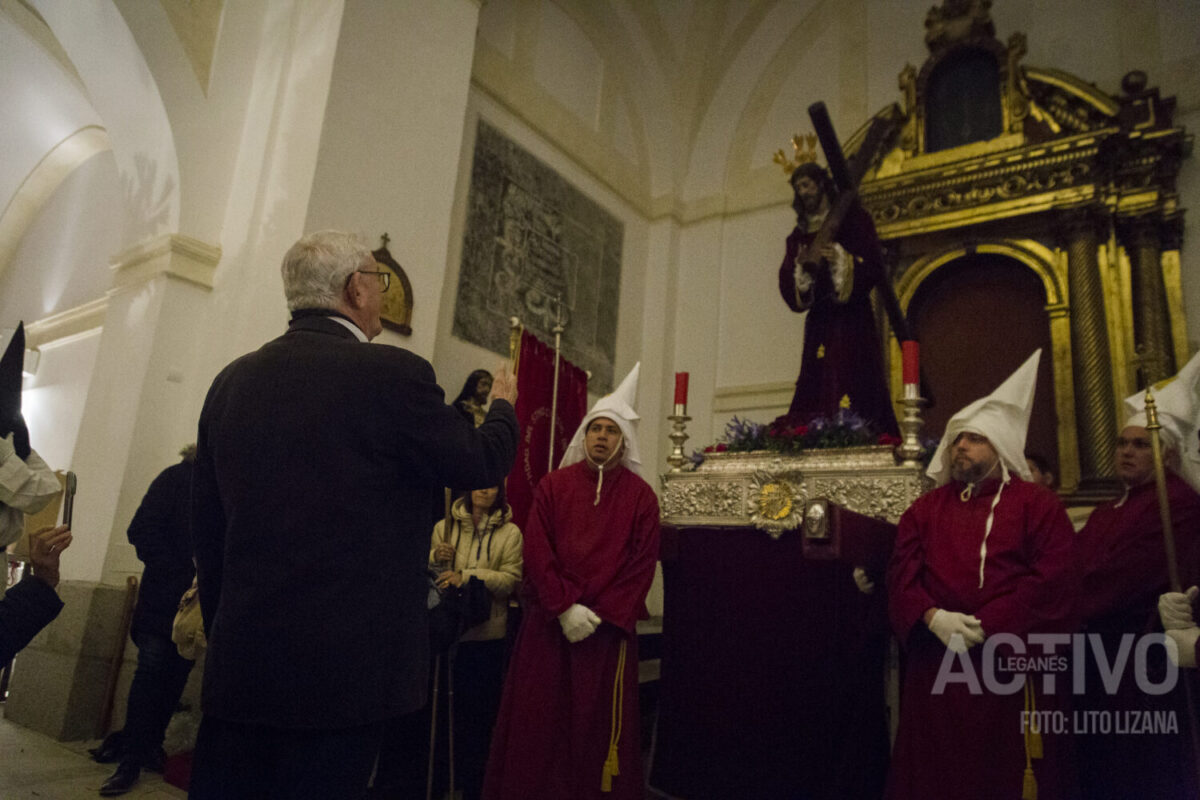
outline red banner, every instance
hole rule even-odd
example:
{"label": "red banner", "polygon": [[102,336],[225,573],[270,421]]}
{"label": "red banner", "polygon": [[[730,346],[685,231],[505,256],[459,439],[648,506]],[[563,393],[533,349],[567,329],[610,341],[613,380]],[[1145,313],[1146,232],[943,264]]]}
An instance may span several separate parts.
{"label": "red banner", "polygon": [[[521,433],[515,465],[506,483],[507,498],[513,512],[513,522],[524,529],[532,501],[533,491],[539,481],[550,469],[549,457],[550,423],[554,377],[554,349],[540,341],[527,331],[522,331],[517,373],[518,395],[515,409]],[[559,463],[567,446],[586,413],[587,401],[587,374],[581,369],[560,357],[558,397],[554,435],[554,468]]]}

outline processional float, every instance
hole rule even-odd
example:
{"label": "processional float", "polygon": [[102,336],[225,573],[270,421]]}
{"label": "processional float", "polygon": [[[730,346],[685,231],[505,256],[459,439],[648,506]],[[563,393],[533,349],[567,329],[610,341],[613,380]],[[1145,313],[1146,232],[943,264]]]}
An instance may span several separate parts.
{"label": "processional float", "polygon": [[[900,443],[827,449],[706,453],[703,464],[686,471],[686,376],[677,380],[668,471],[662,478],[664,609],[662,677],[649,785],[674,797],[735,797],[750,789],[759,796],[864,797],[881,795],[889,756],[888,672],[890,639],[885,592],[859,589],[853,574],[859,568],[879,584],[886,567],[900,514],[931,485],[922,465],[920,377],[917,348],[888,284],[878,294],[904,352],[903,438]],[[885,120],[876,120],[850,166],[845,160],[823,103],[808,109],[839,192],[809,252],[834,239],[841,221],[857,202],[856,182],[890,133]]]}

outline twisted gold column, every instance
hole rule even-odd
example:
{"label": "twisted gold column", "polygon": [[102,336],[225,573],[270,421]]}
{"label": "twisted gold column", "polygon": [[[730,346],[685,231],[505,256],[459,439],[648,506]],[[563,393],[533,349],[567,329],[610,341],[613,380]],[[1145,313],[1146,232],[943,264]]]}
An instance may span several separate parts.
{"label": "twisted gold column", "polygon": [[1068,250],[1068,285],[1070,309],[1071,342],[1081,480],[1114,477],[1115,436],[1117,429],[1109,344],[1098,256],[1097,218],[1087,209],[1063,215],[1061,220]]}
{"label": "twisted gold column", "polygon": [[1135,347],[1139,357],[1140,373],[1139,387],[1144,387],[1166,378],[1174,373],[1173,349],[1163,276],[1161,266],[1161,245],[1157,220],[1147,216],[1126,221],[1121,227],[1122,237],[1131,262]]}

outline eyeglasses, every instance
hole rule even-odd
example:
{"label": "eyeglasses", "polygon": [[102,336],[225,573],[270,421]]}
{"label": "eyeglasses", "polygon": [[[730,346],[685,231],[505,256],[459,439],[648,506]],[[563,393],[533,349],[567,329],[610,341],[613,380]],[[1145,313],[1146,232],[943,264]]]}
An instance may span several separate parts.
{"label": "eyeglasses", "polygon": [[[357,273],[373,275],[379,276],[381,284],[381,292],[386,293],[390,286],[390,281],[391,273],[387,271],[356,270]],[[354,273],[353,273],[346,278],[346,287],[348,287]]]}

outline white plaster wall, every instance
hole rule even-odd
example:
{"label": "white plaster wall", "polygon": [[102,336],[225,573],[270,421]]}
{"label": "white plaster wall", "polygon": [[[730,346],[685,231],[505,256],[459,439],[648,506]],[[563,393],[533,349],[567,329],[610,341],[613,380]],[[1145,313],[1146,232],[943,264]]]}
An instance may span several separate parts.
{"label": "white plaster wall", "polygon": [[793,380],[799,368],[804,316],[791,311],[779,295],[777,272],[784,253],[784,241],[796,223],[794,215],[789,206],[744,214],[725,221],[721,244],[720,337],[718,387]]}
{"label": "white plaster wall", "polygon": [[[223,32],[213,66],[213,80],[245,81],[245,104],[240,114],[231,109],[222,124],[237,128],[237,142],[218,156],[233,164],[227,201],[219,208],[222,256],[214,278],[214,287],[200,335],[205,344],[194,367],[201,387],[193,399],[192,421],[197,420],[205,390],[217,372],[236,357],[255,349],[285,331],[288,317],[279,269],[284,252],[304,233],[321,138],[322,125],[343,10],[339,0],[272,0],[259,4],[227,4],[227,13],[256,9],[262,18],[245,20],[254,32],[254,37],[237,36],[227,49]],[[220,63],[226,55],[237,62],[236,69]],[[221,31],[232,28],[226,16]],[[195,153],[196,158],[207,159],[207,154]]]}
{"label": "white plaster wall", "polygon": [[688,412],[693,419],[687,430],[691,438],[686,444],[687,450],[699,449],[713,440],[712,419],[712,401],[718,385],[722,343],[720,316],[722,305],[721,261],[723,225],[719,220],[710,220],[688,227],[679,234],[675,305],[675,329],[672,374],[678,370],[690,374]]}
{"label": "white plaster wall", "polygon": [[[128,456],[120,476],[122,491],[111,499],[111,536],[101,579],[108,583],[121,583],[126,575],[139,574],[143,568],[126,536],[127,528],[151,481],[162,469],[178,461],[178,450],[196,440],[196,420],[190,410],[207,389],[191,368],[206,342],[192,335],[206,311],[207,290],[173,277],[161,276],[130,293],[114,296],[111,302],[115,309],[124,309],[128,315],[143,314],[147,325],[156,331],[153,341],[133,343],[123,368],[129,370],[132,382],[141,388],[132,414],[137,424],[127,432]],[[128,318],[122,327],[135,339],[138,325],[130,325]],[[106,512],[96,516],[102,520],[109,518]],[[122,464],[114,458],[113,471]],[[119,404],[126,398],[114,398]]]}
{"label": "white plaster wall", "polygon": [[[292,37],[293,9],[304,4],[290,0],[248,3],[225,3],[207,85],[202,85],[162,5],[135,0],[114,0],[153,74],[170,125],[179,162],[180,208],[178,230],[202,241],[215,244],[221,241],[227,206],[233,186],[237,154],[251,112],[247,108],[259,63],[272,57]],[[329,4],[336,11],[338,3]]]}
{"label": "white plaster wall", "polygon": [[28,425],[32,445],[53,469],[64,471],[73,468],[72,459],[86,400],[86,388],[90,383],[99,347],[101,330],[96,329],[41,346],[37,374],[25,377],[22,396],[22,411]]}
{"label": "white plaster wall", "polygon": [[67,52],[87,90],[88,96],[109,131],[127,204],[134,210],[122,235],[123,246],[160,232],[174,230],[178,222],[179,171],[172,134],[154,79],[125,22],[111,0],[80,0],[68,3],[51,0],[29,0]]}
{"label": "white plaster wall", "polygon": [[87,160],[60,184],[23,236],[7,268],[0,272],[0,320],[14,324],[19,318],[29,323],[102,297],[110,284],[109,257],[118,250],[127,215],[114,158],[111,152],[102,152]]}
{"label": "white plaster wall", "polygon": [[100,120],[78,82],[66,69],[22,28],[0,12],[0,140],[6,143],[4,157],[0,161],[0,212],[48,150],[84,126],[99,124]]}
{"label": "white plaster wall", "polygon": [[867,12],[863,21],[866,28],[866,88],[868,113],[872,114],[894,102],[903,104],[898,88],[898,75],[907,63],[918,69],[929,53],[923,42],[924,19],[930,4],[918,3],[898,3],[893,0],[867,0],[866,6]]}
{"label": "white plaster wall", "polygon": [[413,286],[414,304],[411,338],[387,331],[378,341],[403,346],[427,358],[433,356],[450,230],[449,224],[459,160],[478,4],[469,0],[424,0],[402,3],[350,0],[346,5],[332,79],[316,173],[305,229],[336,228],[360,233],[372,248],[378,247],[380,234],[390,234],[389,250],[405,270]]}
{"label": "white plaster wall", "polygon": [[[245,104],[175,111],[180,118],[213,112],[218,118],[212,123],[234,130],[221,152],[187,149],[186,157],[197,159],[183,174],[197,175],[213,162],[232,176],[227,193],[208,185],[199,188],[207,219],[220,219],[222,255],[211,292],[162,275],[110,298],[104,331],[72,461],[80,475],[76,545],[64,560],[64,577],[80,580],[118,582],[139,568],[124,542],[124,531],[151,478],[172,460],[181,443],[193,439],[199,410],[212,376],[229,361],[283,331],[286,314],[278,270],[279,257],[303,231],[342,9],[341,3],[312,0],[267,0],[257,4],[237,4],[239,12],[250,8],[249,32],[239,29],[238,47],[224,48],[219,41],[213,75],[244,83]],[[132,203],[139,230],[157,226],[157,206]],[[130,36],[110,42],[116,62],[140,55]],[[172,95],[172,102],[203,103],[195,93],[189,98]],[[222,51],[236,62],[237,69],[220,64]],[[121,166],[121,147],[114,133],[114,151]],[[158,173],[152,170],[141,186],[152,185]]]}

